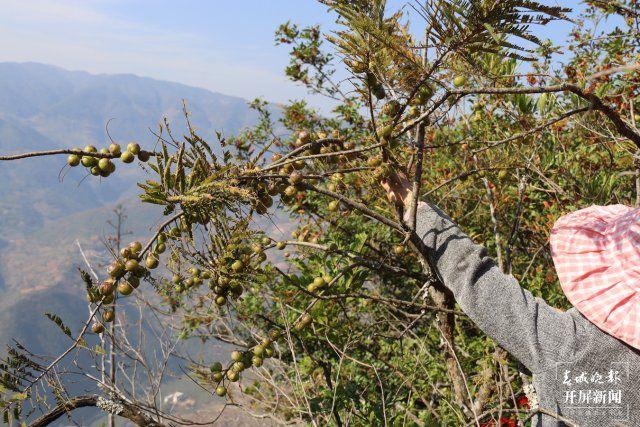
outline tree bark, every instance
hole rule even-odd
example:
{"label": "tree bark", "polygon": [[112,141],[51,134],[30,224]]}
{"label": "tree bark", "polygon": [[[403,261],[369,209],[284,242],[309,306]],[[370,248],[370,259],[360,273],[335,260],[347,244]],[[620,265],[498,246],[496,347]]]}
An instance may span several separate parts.
{"label": "tree bark", "polygon": [[[86,395],[73,398],[66,402],[59,405],[49,412],[43,415],[32,422],[28,427],[43,427],[48,425],[55,421],[62,416],[76,409],[86,407],[97,407],[98,399],[98,395]],[[116,415],[127,419],[139,426],[144,427],[166,427],[166,425],[155,421],[134,406],[123,402],[119,402],[124,408],[122,412]]]}

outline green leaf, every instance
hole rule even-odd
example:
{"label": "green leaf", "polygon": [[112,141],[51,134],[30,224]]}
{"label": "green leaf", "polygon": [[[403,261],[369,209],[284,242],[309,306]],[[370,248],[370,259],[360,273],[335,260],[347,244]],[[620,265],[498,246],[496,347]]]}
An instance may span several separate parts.
{"label": "green leaf", "polygon": [[45,313],[45,316],[55,323],[62,331],[62,332],[70,338],[73,339],[71,332],[71,331],[63,322],[61,318],[57,315],[49,313]]}

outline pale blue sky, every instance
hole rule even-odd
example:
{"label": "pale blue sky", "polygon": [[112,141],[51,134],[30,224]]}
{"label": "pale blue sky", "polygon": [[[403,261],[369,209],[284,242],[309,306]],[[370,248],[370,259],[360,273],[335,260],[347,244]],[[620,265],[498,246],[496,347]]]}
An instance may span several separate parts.
{"label": "pale blue sky", "polygon": [[[246,98],[258,96],[277,102],[304,96],[305,91],[286,80],[282,71],[288,60],[285,48],[274,46],[273,33],[278,25],[287,20],[304,24],[321,24],[326,30],[333,25],[333,17],[315,0],[84,0],[1,0],[2,10],[0,17],[0,61],[35,61],[96,73],[130,73],[183,83]],[[556,24],[543,31],[545,36],[561,42],[566,35],[567,24]],[[406,4],[406,0],[389,0],[390,5]],[[578,1],[561,2],[568,7],[577,7]],[[319,106],[327,106],[317,98],[313,103]]]}

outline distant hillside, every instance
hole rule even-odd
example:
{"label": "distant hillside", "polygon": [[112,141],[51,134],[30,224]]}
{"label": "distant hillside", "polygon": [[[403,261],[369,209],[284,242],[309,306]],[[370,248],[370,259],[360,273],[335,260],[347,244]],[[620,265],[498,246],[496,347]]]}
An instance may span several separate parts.
{"label": "distant hillside", "polygon": [[[80,242],[90,261],[98,270],[107,260],[102,239],[111,232],[106,222],[113,218],[113,208],[119,204],[125,207],[128,217],[125,229],[133,233],[126,239],[145,238],[162,215],[157,206],[140,204],[136,183],[145,173],[133,165],[118,164],[118,172],[105,180],[89,177],[79,168],[69,171],[62,181],[58,176],[65,163],[65,155],[0,163],[0,291],[0,355],[4,354],[4,346],[15,339],[40,354],[55,354],[69,344],[55,325],[44,317],[45,312],[58,313],[75,334],[88,314],[85,293],[76,268],[85,266],[75,241]],[[257,117],[245,100],[193,87],[129,75],[95,75],[34,63],[0,63],[0,155],[91,144],[104,148],[109,142],[104,126],[112,118],[109,129],[111,137],[124,144],[135,139],[145,148],[152,149],[156,140],[150,133],[165,116],[171,123],[174,135],[179,138],[186,131],[181,102],[186,101],[192,124],[203,137],[215,141],[215,130],[231,134],[255,122]],[[91,419],[95,416],[95,411],[78,411]]]}
{"label": "distant hillside", "polygon": [[[204,136],[213,139],[215,130],[233,133],[256,121],[256,114],[248,108],[245,100],[179,84],[128,75],[94,75],[84,72],[69,71],[46,65],[31,63],[0,63],[0,153],[9,154],[55,148],[95,145],[99,147],[109,145],[104,125],[111,119],[110,134],[119,142],[139,141],[144,148],[152,149],[155,139],[150,133],[164,117],[168,118],[177,137],[185,132],[185,121],[182,112],[183,98],[187,103],[193,125]],[[80,168],[70,171],[60,183],[59,174],[65,163],[64,156],[23,160],[0,165],[0,256],[0,286],[13,289],[19,284],[7,277],[7,258],[15,255],[16,246],[32,250],[35,241],[24,238],[46,226],[56,231],[55,222],[70,215],[107,207],[120,200],[130,199],[139,192],[134,184],[143,174],[139,168],[119,164],[119,171],[107,180],[83,179],[86,172]],[[79,226],[65,231],[70,241],[88,232]],[[38,249],[58,239],[38,242]],[[12,251],[7,255],[6,251],[10,246]]]}

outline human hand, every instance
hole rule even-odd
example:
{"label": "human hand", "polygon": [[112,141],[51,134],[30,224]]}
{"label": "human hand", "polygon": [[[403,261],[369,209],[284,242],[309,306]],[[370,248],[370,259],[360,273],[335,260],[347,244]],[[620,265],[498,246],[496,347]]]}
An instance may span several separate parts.
{"label": "human hand", "polygon": [[412,188],[411,183],[405,175],[401,172],[391,172],[387,178],[380,183],[385,190],[388,198],[392,203],[403,206],[406,210],[409,206],[412,199]]}

